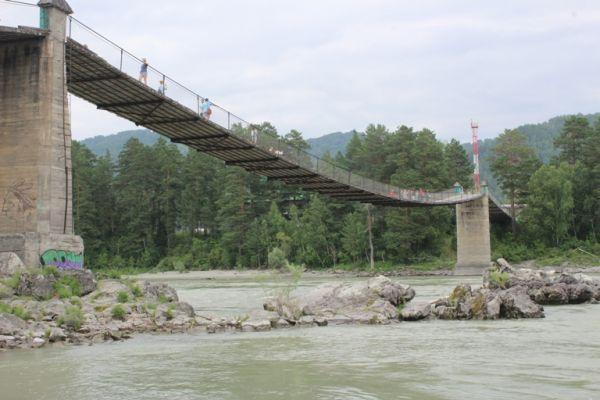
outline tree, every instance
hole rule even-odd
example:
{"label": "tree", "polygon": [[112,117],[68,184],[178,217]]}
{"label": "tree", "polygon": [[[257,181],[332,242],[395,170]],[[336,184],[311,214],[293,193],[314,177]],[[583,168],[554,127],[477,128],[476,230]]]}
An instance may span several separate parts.
{"label": "tree", "polygon": [[511,204],[512,230],[516,234],[516,222],[515,205],[517,201],[524,200],[527,192],[527,185],[530,177],[538,168],[540,164],[539,160],[532,149],[527,145],[525,137],[518,130],[505,130],[505,132],[498,137],[496,146],[492,149],[491,165],[491,169],[500,186],[509,199]]}
{"label": "tree", "polygon": [[571,181],[573,173],[573,168],[563,162],[559,167],[545,165],[536,171],[529,183],[529,195],[527,201],[527,207],[523,212],[523,221],[532,233],[532,237],[544,239],[548,245],[559,246],[567,236],[572,223],[572,214],[574,203],[572,193],[572,186]]}
{"label": "tree", "polygon": [[362,260],[363,261],[368,260],[368,246],[367,227],[365,224],[366,216],[361,212],[358,211],[345,215],[341,235],[341,244],[345,261],[357,264]]}
{"label": "tree", "polygon": [[565,161],[572,165],[574,165],[583,155],[587,140],[593,132],[586,117],[580,116],[571,116],[566,119],[561,135],[555,139],[554,146],[561,151],[558,157],[560,161]]}
{"label": "tree", "polygon": [[453,185],[457,182],[461,184],[463,188],[468,189],[473,186],[473,182],[472,178],[474,166],[469,159],[465,150],[457,140],[453,139],[444,147],[444,152],[445,168],[448,172],[448,177],[447,186],[449,187]]}

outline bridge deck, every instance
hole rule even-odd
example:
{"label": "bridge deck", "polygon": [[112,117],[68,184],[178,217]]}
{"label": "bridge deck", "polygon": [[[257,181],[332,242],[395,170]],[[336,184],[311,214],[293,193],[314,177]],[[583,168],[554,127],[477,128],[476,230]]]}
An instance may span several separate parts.
{"label": "bridge deck", "polygon": [[254,134],[249,129],[234,125],[225,127],[203,118],[197,112],[156,91],[113,66],[89,49],[72,39],[67,40],[67,76],[68,88],[71,93],[94,104],[100,109],[106,110],[165,136],[175,143],[181,143],[222,160],[227,164],[241,167],[251,172],[292,185],[296,185],[306,190],[320,193],[339,199],[390,206],[450,205],[469,201],[483,195],[478,193],[472,194],[448,192],[436,193],[419,193],[415,191],[404,190],[363,177],[333,165],[285,144],[279,139],[268,135]]}

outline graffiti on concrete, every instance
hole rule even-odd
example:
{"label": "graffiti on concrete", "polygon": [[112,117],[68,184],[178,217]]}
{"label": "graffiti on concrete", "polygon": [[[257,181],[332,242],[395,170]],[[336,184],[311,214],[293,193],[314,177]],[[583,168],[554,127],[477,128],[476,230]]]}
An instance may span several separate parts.
{"label": "graffiti on concrete", "polygon": [[52,266],[56,267],[60,269],[72,270],[77,269],[83,269],[83,254],[79,253],[79,254],[69,251],[59,250],[55,250],[51,249],[53,250],[48,250],[41,255],[40,259],[42,266]]}
{"label": "graffiti on concrete", "polygon": [[2,204],[0,208],[0,215],[8,216],[10,210],[12,209],[22,213],[24,213],[30,210],[34,209],[34,201],[28,193],[32,190],[32,185],[22,180],[17,181],[13,181],[7,188],[3,194],[2,199]]}

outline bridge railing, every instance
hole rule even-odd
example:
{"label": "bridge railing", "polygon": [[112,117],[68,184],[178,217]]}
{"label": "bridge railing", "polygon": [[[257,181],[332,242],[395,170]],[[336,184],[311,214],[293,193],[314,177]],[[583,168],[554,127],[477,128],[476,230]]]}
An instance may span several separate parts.
{"label": "bridge railing", "polygon": [[[288,143],[281,137],[265,132],[260,131],[259,127],[248,122],[217,104],[211,99],[211,121],[230,131],[230,133],[278,157],[293,163],[317,174],[366,191],[392,199],[424,204],[455,203],[479,196],[477,192],[466,192],[461,189],[453,189],[440,192],[426,192],[421,189],[403,189],[356,174],[329,161],[318,157]],[[144,59],[126,50],[73,17],[69,17],[68,36],[91,50],[114,67],[136,79],[140,78],[140,69]],[[175,101],[200,115],[202,111],[202,105],[207,99],[177,81],[153,66],[152,62],[148,59],[147,85],[157,91],[164,85],[164,94]]]}

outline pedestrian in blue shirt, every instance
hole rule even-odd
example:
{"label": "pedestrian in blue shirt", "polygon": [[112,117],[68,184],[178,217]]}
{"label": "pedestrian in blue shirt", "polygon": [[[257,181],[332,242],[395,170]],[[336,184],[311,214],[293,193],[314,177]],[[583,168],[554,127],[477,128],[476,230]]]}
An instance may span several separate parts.
{"label": "pedestrian in blue shirt", "polygon": [[212,104],[208,98],[202,100],[201,111],[202,117],[208,120],[209,120],[212,113],[211,106]]}
{"label": "pedestrian in blue shirt", "polygon": [[144,58],[140,70],[139,81],[142,82],[147,85],[148,67],[148,63],[146,59],[147,58]]}

